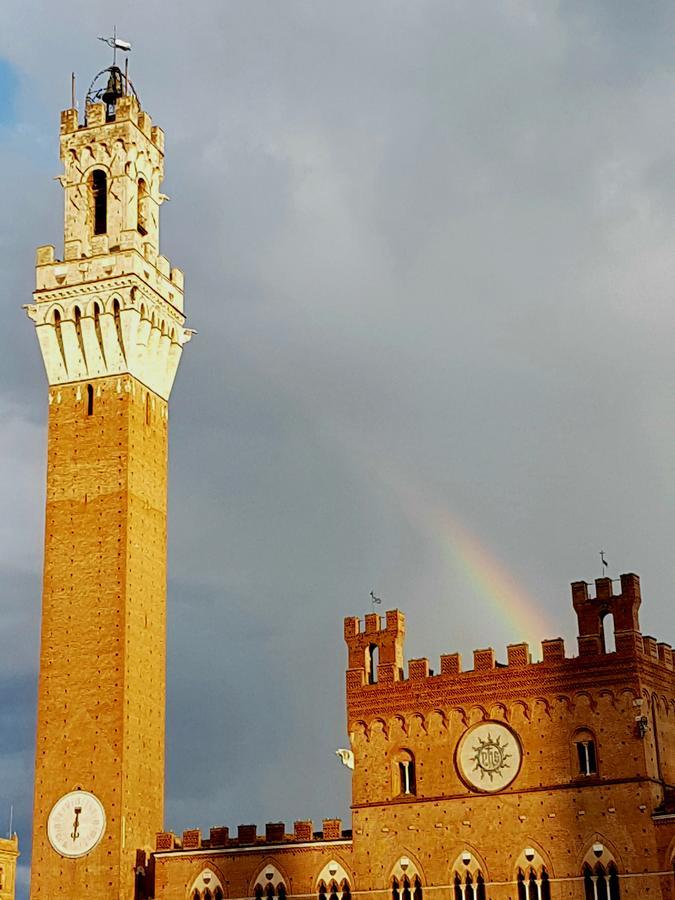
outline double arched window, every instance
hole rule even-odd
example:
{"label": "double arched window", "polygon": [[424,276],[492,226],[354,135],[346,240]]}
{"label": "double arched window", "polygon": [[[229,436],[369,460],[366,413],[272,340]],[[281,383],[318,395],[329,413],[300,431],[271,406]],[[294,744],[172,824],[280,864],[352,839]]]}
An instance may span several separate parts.
{"label": "double arched window", "polygon": [[614,861],[608,863],[606,868],[599,862],[593,867],[588,863],[584,864],[583,871],[585,895],[586,900],[620,900],[620,888],[618,871]]}
{"label": "double arched window", "polygon": [[416,780],[416,772],[414,756],[410,750],[406,749],[401,749],[394,754],[392,758],[392,770],[393,792],[394,796],[415,796],[417,791]]}

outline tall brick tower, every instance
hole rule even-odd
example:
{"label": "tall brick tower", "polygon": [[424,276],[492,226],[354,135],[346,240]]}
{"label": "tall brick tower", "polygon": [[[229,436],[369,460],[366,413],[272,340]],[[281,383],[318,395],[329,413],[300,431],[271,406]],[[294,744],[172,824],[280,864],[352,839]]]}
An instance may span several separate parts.
{"label": "tall brick tower", "polygon": [[83,123],[74,107],[61,113],[60,155],[64,165],[65,225],[63,261],[56,259],[52,245],[37,250],[37,287],[28,314],[35,324],[49,384],[46,522],[34,805],[31,898],[46,900],[95,896],[100,900],[130,900],[134,895],[136,850],[152,847],[155,833],[162,829],[164,774],[167,448],[168,400],[183,347],[192,333],[184,328],[182,273],[159,254],[159,213],[164,152],[164,134],[143,110],[125,75],[115,65],[104,71],[100,90],[89,91]]}

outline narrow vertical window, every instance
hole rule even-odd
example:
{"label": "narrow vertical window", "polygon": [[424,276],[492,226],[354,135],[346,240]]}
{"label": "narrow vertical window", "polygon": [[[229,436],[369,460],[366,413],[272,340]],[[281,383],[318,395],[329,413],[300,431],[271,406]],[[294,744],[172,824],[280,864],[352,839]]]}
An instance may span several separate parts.
{"label": "narrow vertical window", "polygon": [[216,887],[214,894],[214,900],[224,900],[224,897],[222,889],[220,887]]}
{"label": "narrow vertical window", "polygon": [[459,874],[455,872],[454,881],[454,900],[464,900],[463,892],[463,888],[461,878]]}
{"label": "narrow vertical window", "polygon": [[404,796],[412,796],[416,795],[416,782],[415,761],[412,753],[408,750],[400,750],[394,757],[394,793]]}
{"label": "narrow vertical window", "polygon": [[203,896],[203,900],[212,900],[212,895],[209,889],[207,887],[204,891]]}
{"label": "narrow vertical window", "polygon": [[407,876],[403,876],[403,883],[402,900],[411,900],[410,880]]}
{"label": "narrow vertical window", "polygon": [[394,876],[392,883],[392,900],[400,900],[400,886],[398,880]]}
{"label": "narrow vertical window", "polygon": [[255,888],[254,893],[256,900],[262,900],[264,893],[262,886],[260,884],[256,884]]}
{"label": "narrow vertical window", "polygon": [[471,874],[467,873],[465,881],[465,900],[475,900],[474,887],[473,880]]}
{"label": "narrow vertical window", "polygon": [[597,774],[597,763],[595,745],[594,741],[590,739],[577,740],[576,745],[578,761],[578,767],[579,774],[585,776]]}
{"label": "narrow vertical window", "polygon": [[477,876],[476,883],[476,900],[486,900],[485,882],[481,872],[479,872]]}
{"label": "narrow vertical window", "polygon": [[415,876],[414,882],[413,895],[413,900],[423,900],[423,895],[422,884],[419,876]]}
{"label": "narrow vertical window", "polygon": [[374,685],[377,681],[378,647],[376,644],[370,644],[366,652],[367,670],[367,682]]}
{"label": "narrow vertical window", "polygon": [[535,873],[534,869],[530,869],[529,875],[529,879],[528,900],[540,900],[539,895],[539,885],[536,873]]}
{"label": "narrow vertical window", "polygon": [[595,881],[597,900],[608,900],[608,889],[605,871],[602,865],[598,864],[595,869],[596,880]]}
{"label": "narrow vertical window", "polygon": [[284,884],[280,883],[277,887],[277,897],[281,900],[285,900],[286,896],[286,889]]}
{"label": "narrow vertical window", "polygon": [[273,899],[275,894],[274,887],[271,883],[268,883],[265,889],[265,894],[267,898],[267,900],[271,900]]}
{"label": "narrow vertical window", "polygon": [[541,900],[551,900],[550,882],[548,874],[546,869],[542,868],[541,872],[540,881],[540,894]]}
{"label": "narrow vertical window", "polygon": [[518,900],[528,900],[527,894],[527,890],[524,873],[519,869],[517,876],[517,886]]}
{"label": "narrow vertical window", "polygon": [[587,863],[583,868],[583,869],[585,900],[597,900],[595,884],[595,880],[590,867]]}
{"label": "narrow vertical window", "polygon": [[342,884],[342,889],[341,900],[351,900],[351,894],[349,882],[345,879]]}
{"label": "narrow vertical window", "polygon": [[88,383],[87,388],[87,416],[92,416],[94,408],[94,390],[92,385]]}
{"label": "narrow vertical window", "polygon": [[142,235],[147,235],[147,205],[148,195],[146,182],[143,178],[139,178],[137,186],[137,230]]}
{"label": "narrow vertical window", "polygon": [[93,170],[91,177],[91,200],[93,217],[93,232],[96,236],[107,232],[107,180],[106,173],[101,170]]}
{"label": "narrow vertical window", "polygon": [[608,878],[609,900],[620,900],[620,888],[618,871],[615,864],[613,862],[608,865]]}
{"label": "narrow vertical window", "polygon": [[151,411],[150,394],[148,393],[146,394],[145,411],[145,419],[146,425],[149,425],[151,420]]}
{"label": "narrow vertical window", "polygon": [[326,900],[327,892],[325,883],[322,880],[319,885],[318,896],[319,900]]}

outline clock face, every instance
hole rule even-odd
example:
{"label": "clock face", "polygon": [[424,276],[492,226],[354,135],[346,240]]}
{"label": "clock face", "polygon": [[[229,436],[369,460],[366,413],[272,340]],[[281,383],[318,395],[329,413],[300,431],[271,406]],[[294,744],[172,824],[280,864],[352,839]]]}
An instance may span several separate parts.
{"label": "clock face", "polygon": [[79,790],[64,795],[56,802],[49,815],[47,825],[48,838],[55,851],[63,857],[76,858],[86,855],[97,845],[103,836],[106,826],[106,818],[103,806],[99,799],[91,793]]}
{"label": "clock face", "polygon": [[512,783],[520,769],[522,754],[519,740],[512,730],[500,722],[489,721],[479,723],[468,730],[461,738],[457,748],[456,761],[460,776],[471,788],[484,792],[496,792],[502,790]]}

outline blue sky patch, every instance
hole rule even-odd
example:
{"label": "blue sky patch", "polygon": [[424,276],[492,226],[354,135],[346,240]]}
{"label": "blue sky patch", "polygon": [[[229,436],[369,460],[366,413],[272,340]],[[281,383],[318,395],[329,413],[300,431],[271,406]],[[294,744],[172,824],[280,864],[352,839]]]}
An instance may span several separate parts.
{"label": "blue sky patch", "polygon": [[14,121],[16,113],[16,101],[19,80],[16,71],[12,65],[4,59],[0,58],[0,126],[7,125]]}

